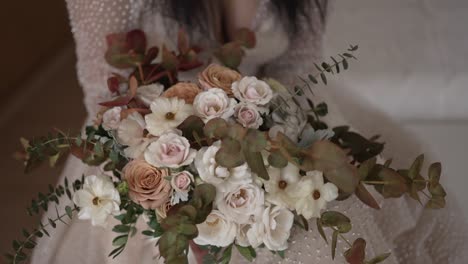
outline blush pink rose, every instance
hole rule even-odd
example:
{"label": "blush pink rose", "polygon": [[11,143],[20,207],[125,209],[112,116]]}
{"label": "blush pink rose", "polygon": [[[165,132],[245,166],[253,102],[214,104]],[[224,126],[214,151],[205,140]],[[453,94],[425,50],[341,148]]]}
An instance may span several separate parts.
{"label": "blush pink rose", "polygon": [[263,120],[260,114],[258,107],[252,104],[246,103],[239,103],[235,108],[235,113],[236,121],[242,125],[243,127],[250,128],[258,129],[263,123]]}
{"label": "blush pink rose", "polygon": [[188,165],[194,160],[196,153],[195,149],[190,148],[190,144],[188,140],[184,137],[180,136],[176,133],[170,132],[159,137],[159,139],[149,145],[144,155],[146,161],[154,166],[159,167],[177,168]]}
{"label": "blush pink rose", "polygon": [[188,199],[188,194],[191,189],[191,185],[194,181],[194,177],[191,173],[187,171],[183,171],[178,174],[174,175],[173,176],[171,180],[171,185],[174,191],[172,198],[172,203],[175,204],[179,203],[181,201],[187,201]]}

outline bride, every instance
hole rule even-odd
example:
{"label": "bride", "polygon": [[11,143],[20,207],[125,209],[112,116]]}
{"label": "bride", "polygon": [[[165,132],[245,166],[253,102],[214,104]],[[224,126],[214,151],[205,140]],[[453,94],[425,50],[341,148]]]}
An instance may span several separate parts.
{"label": "bride", "polygon": [[[306,75],[314,69],[313,63],[321,57],[322,41],[329,4],[327,0],[166,0],[67,0],[72,28],[76,42],[78,61],[78,75],[85,93],[85,101],[90,117],[94,117],[98,103],[106,98],[106,81],[110,73],[117,71],[105,62],[104,55],[106,49],[105,36],[110,33],[123,32],[136,28],[141,29],[147,33],[150,44],[174,46],[177,38],[178,27],[183,27],[190,33],[191,41],[207,50],[213,49],[230,40],[237,28],[248,27],[256,32],[257,40],[256,48],[249,50],[239,70],[245,75],[264,75],[275,78],[290,87],[297,81],[297,76]],[[352,219],[353,231],[348,235],[350,240],[362,237],[369,241],[366,254],[371,257],[387,252],[393,252],[384,263],[438,263],[468,263],[468,251],[462,249],[468,240],[463,223],[451,204],[446,209],[438,211],[423,210],[421,206],[413,201],[404,199],[380,201],[383,209],[379,211],[366,207],[354,197],[343,202],[330,205],[330,209],[344,212]],[[115,235],[111,230],[112,224],[107,228],[93,227],[86,222],[75,219],[67,226],[61,226],[54,230],[53,239],[42,238],[32,257],[32,264],[76,263],[156,263],[158,254],[154,241],[149,241],[139,234],[130,240],[123,254],[113,260],[107,257],[112,248],[111,242]],[[313,228],[310,232],[298,232],[290,237],[291,243],[284,260],[266,250],[258,252],[256,263],[345,263],[340,253],[333,262],[330,248]],[[81,177],[82,174],[99,173],[96,168],[88,168],[76,159],[70,157],[63,175],[71,179]],[[328,122],[332,125],[344,125],[346,121],[323,89],[317,89],[315,96],[325,98],[331,109]],[[245,259],[233,251],[232,263],[241,263]],[[345,252],[347,245],[339,241],[337,252]],[[406,151],[413,154],[412,146],[406,145]],[[180,78],[191,79],[189,74]],[[145,227],[142,220],[140,226]],[[195,258],[191,253],[193,263]]]}

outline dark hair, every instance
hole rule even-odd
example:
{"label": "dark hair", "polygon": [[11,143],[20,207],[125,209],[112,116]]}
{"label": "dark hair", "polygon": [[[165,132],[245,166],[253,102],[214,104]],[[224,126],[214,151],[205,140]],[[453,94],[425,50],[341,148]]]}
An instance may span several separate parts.
{"label": "dark hair", "polygon": [[[273,5],[284,19],[286,24],[293,33],[297,33],[300,29],[299,26],[302,19],[306,19],[306,21],[312,21],[312,15],[317,15],[309,12],[313,7],[317,8],[321,21],[324,22],[326,18],[327,0],[271,0]],[[168,2],[171,13],[176,20],[189,27],[195,26],[199,26],[202,30],[206,30],[206,26],[203,25],[204,9],[202,4],[200,4],[200,0],[169,0]],[[310,24],[311,28],[315,25]]]}

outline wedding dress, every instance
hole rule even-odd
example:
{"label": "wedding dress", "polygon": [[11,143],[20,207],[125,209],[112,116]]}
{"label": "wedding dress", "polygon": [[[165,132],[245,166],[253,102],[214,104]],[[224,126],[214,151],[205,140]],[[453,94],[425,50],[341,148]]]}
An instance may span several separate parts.
{"label": "wedding dress", "polygon": [[[369,258],[385,252],[393,252],[384,263],[433,264],[451,263],[456,264],[468,263],[468,251],[466,247],[468,240],[467,230],[456,207],[450,201],[446,209],[433,211],[423,210],[421,205],[409,199],[379,200],[383,209],[377,211],[366,206],[354,197],[344,201],[329,204],[328,209],[342,212],[351,218],[353,225],[353,230],[345,236],[351,241],[359,237],[365,238],[368,242],[366,254]],[[107,90],[106,80],[110,73],[117,71],[105,63],[104,54],[106,49],[105,36],[110,33],[127,31],[136,28],[144,30],[148,34],[150,45],[159,45],[163,43],[170,47],[174,47],[177,36],[177,23],[166,14],[167,7],[160,1],[132,0],[67,0],[73,33],[76,41],[78,64],[78,75],[85,94],[85,103],[91,119],[97,110],[97,103],[105,99]],[[314,69],[313,63],[320,60],[323,30],[318,9],[311,10],[315,23],[314,31],[302,31],[291,38],[282,25],[269,0],[261,0],[252,27],[257,37],[257,45],[255,49],[247,51],[247,55],[240,69],[243,74],[260,74],[274,78],[288,85],[298,81],[297,76],[305,76]],[[154,241],[148,241],[141,233],[130,239],[124,253],[113,260],[106,257],[112,249],[111,241],[117,235],[111,231],[112,222],[108,228],[92,227],[88,222],[75,219],[67,226],[60,226],[52,232],[52,238],[42,238],[32,257],[32,264],[65,263],[69,264],[88,263],[156,263],[157,249]],[[311,220],[309,233],[298,229],[291,235],[289,248],[284,259],[266,250],[259,250],[255,263],[310,263],[321,264],[346,263],[340,253],[347,249],[347,244],[339,239],[336,259],[332,261],[330,248],[319,235],[315,228],[315,222]],[[326,88],[315,89],[315,95],[312,99],[316,101],[324,100],[329,104],[330,112],[327,122],[331,125],[342,125],[347,123],[331,98],[327,94]],[[62,175],[71,179],[81,177],[82,174],[99,173],[99,169],[87,167],[71,156]],[[196,29],[190,29],[191,41],[209,50],[218,45],[213,36],[204,36]],[[409,154],[416,153],[418,148],[399,137],[399,132],[395,130],[395,137],[389,140],[401,145],[396,147],[400,156],[412,158]],[[242,263],[247,262],[233,249],[232,263]],[[382,127],[387,126],[386,120],[378,120]],[[181,76],[181,79],[190,79],[190,74]],[[142,220],[138,226],[143,229],[145,224]]]}

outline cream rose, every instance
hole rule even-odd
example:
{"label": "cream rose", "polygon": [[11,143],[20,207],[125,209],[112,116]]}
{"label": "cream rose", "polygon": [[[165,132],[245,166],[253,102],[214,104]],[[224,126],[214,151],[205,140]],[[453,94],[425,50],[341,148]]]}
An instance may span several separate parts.
{"label": "cream rose", "polygon": [[278,251],[288,249],[288,239],[291,234],[291,229],[294,222],[294,215],[288,209],[277,206],[267,206],[264,210],[260,219],[253,224],[251,229],[247,233],[248,238],[253,247],[259,244],[260,239],[269,250]]}
{"label": "cream rose", "polygon": [[155,209],[161,206],[168,200],[171,193],[171,186],[169,181],[164,178],[169,176],[168,170],[155,168],[143,160],[132,160],[122,169],[123,178],[127,181],[129,190],[129,196],[133,201],[142,205],[146,209]]}
{"label": "cream rose", "polygon": [[169,132],[169,133],[161,135],[157,140],[149,145],[144,154],[145,160],[150,164],[157,167],[177,168],[188,165],[193,161],[196,155],[196,150],[191,148],[189,141],[185,138],[173,132]]}
{"label": "cream rose", "polygon": [[226,67],[215,64],[211,64],[203,71],[199,74],[198,78],[201,85],[205,90],[212,88],[220,88],[225,91],[228,96],[232,96],[232,91],[231,89],[232,83],[241,79],[241,75],[236,71],[233,70]]}
{"label": "cream rose", "polygon": [[227,119],[234,114],[234,108],[237,102],[234,98],[229,98],[225,92],[221,89],[217,88],[212,88],[208,90],[203,92],[202,92],[195,97],[193,105],[195,114],[201,118],[202,118],[205,123],[214,118],[220,118]]}
{"label": "cream rose", "polygon": [[105,112],[103,115],[102,123],[102,127],[106,130],[114,130],[118,129],[119,126],[121,121],[121,112],[122,108],[120,107],[113,107]]}
{"label": "cream rose", "polygon": [[263,124],[263,120],[261,116],[260,111],[257,106],[247,103],[241,103],[235,106],[235,113],[234,115],[236,119],[236,121],[244,127],[257,129]]}
{"label": "cream rose", "polygon": [[219,210],[230,220],[238,224],[246,224],[254,222],[255,218],[262,212],[264,201],[265,203],[263,190],[253,183],[250,183],[242,185],[224,193],[218,193],[216,200],[216,204]]}
{"label": "cream rose", "polygon": [[204,182],[212,184],[220,191],[223,192],[230,190],[239,185],[246,184],[252,182],[252,174],[246,163],[241,166],[229,169],[218,165],[215,159],[215,155],[220,148],[221,142],[217,141],[209,147],[205,147],[199,150],[195,159],[194,163],[200,177]]}
{"label": "cream rose", "polygon": [[273,97],[273,92],[269,85],[266,82],[259,80],[255,77],[243,77],[241,80],[237,81],[232,84],[232,89],[235,97],[241,101],[251,103],[256,105],[263,106],[270,102]]}
{"label": "cream rose", "polygon": [[174,191],[172,195],[172,201],[171,199],[172,204],[176,204],[182,201],[187,201],[189,192],[192,188],[191,189],[191,185],[194,181],[194,177],[191,173],[187,171],[184,171],[177,174],[173,175],[171,181],[171,185]]}
{"label": "cream rose", "polygon": [[225,247],[233,243],[237,233],[237,226],[232,222],[226,219],[225,215],[221,212],[217,210],[213,210],[208,216],[204,223],[197,225],[199,235],[193,241],[198,245],[211,245],[219,247]]}

